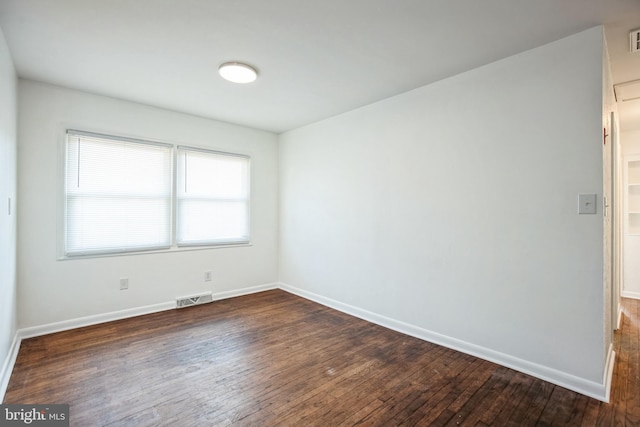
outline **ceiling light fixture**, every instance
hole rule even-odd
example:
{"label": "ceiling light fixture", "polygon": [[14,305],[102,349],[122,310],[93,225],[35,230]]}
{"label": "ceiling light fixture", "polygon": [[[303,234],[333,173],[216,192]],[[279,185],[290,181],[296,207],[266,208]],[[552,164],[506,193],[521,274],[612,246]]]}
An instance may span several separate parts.
{"label": "ceiling light fixture", "polygon": [[257,70],[254,68],[246,64],[238,62],[228,62],[220,65],[218,71],[222,78],[235,83],[249,83],[255,81],[257,77]]}

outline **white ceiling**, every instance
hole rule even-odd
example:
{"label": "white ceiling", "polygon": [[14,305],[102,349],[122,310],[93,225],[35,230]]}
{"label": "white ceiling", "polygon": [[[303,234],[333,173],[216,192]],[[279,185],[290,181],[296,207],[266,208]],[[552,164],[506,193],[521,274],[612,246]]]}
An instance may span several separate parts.
{"label": "white ceiling", "polygon": [[[362,106],[561,38],[599,24],[606,24],[614,79],[616,83],[640,78],[640,54],[629,54],[628,30],[640,27],[640,0],[233,0],[0,0],[0,23],[20,77],[27,78],[277,132],[285,131]],[[260,69],[258,82],[238,86],[221,80],[217,74],[218,64],[232,60],[244,61]],[[640,126],[640,115],[622,110],[623,127]]]}

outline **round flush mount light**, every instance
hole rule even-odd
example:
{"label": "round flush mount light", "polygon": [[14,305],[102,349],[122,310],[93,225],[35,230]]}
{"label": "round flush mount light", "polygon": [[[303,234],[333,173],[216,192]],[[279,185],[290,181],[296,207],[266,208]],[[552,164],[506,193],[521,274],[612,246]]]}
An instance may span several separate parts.
{"label": "round flush mount light", "polygon": [[246,64],[238,62],[228,62],[220,65],[218,70],[221,77],[231,82],[238,83],[249,83],[255,81],[257,77],[257,70],[254,68]]}

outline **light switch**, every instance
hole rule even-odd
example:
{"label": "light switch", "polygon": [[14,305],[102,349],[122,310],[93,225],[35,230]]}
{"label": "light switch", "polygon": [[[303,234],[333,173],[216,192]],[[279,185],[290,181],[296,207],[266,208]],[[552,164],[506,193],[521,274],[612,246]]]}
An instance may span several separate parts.
{"label": "light switch", "polygon": [[579,201],[578,212],[580,214],[596,214],[596,194],[579,194],[578,203]]}

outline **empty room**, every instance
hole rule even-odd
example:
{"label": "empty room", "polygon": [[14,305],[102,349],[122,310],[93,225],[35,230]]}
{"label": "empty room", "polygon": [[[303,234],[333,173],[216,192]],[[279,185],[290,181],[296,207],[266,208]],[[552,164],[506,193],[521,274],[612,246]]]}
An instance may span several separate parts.
{"label": "empty room", "polygon": [[640,3],[636,0],[306,0],[129,0],[0,0],[0,425],[144,426],[557,425],[640,425]]}

